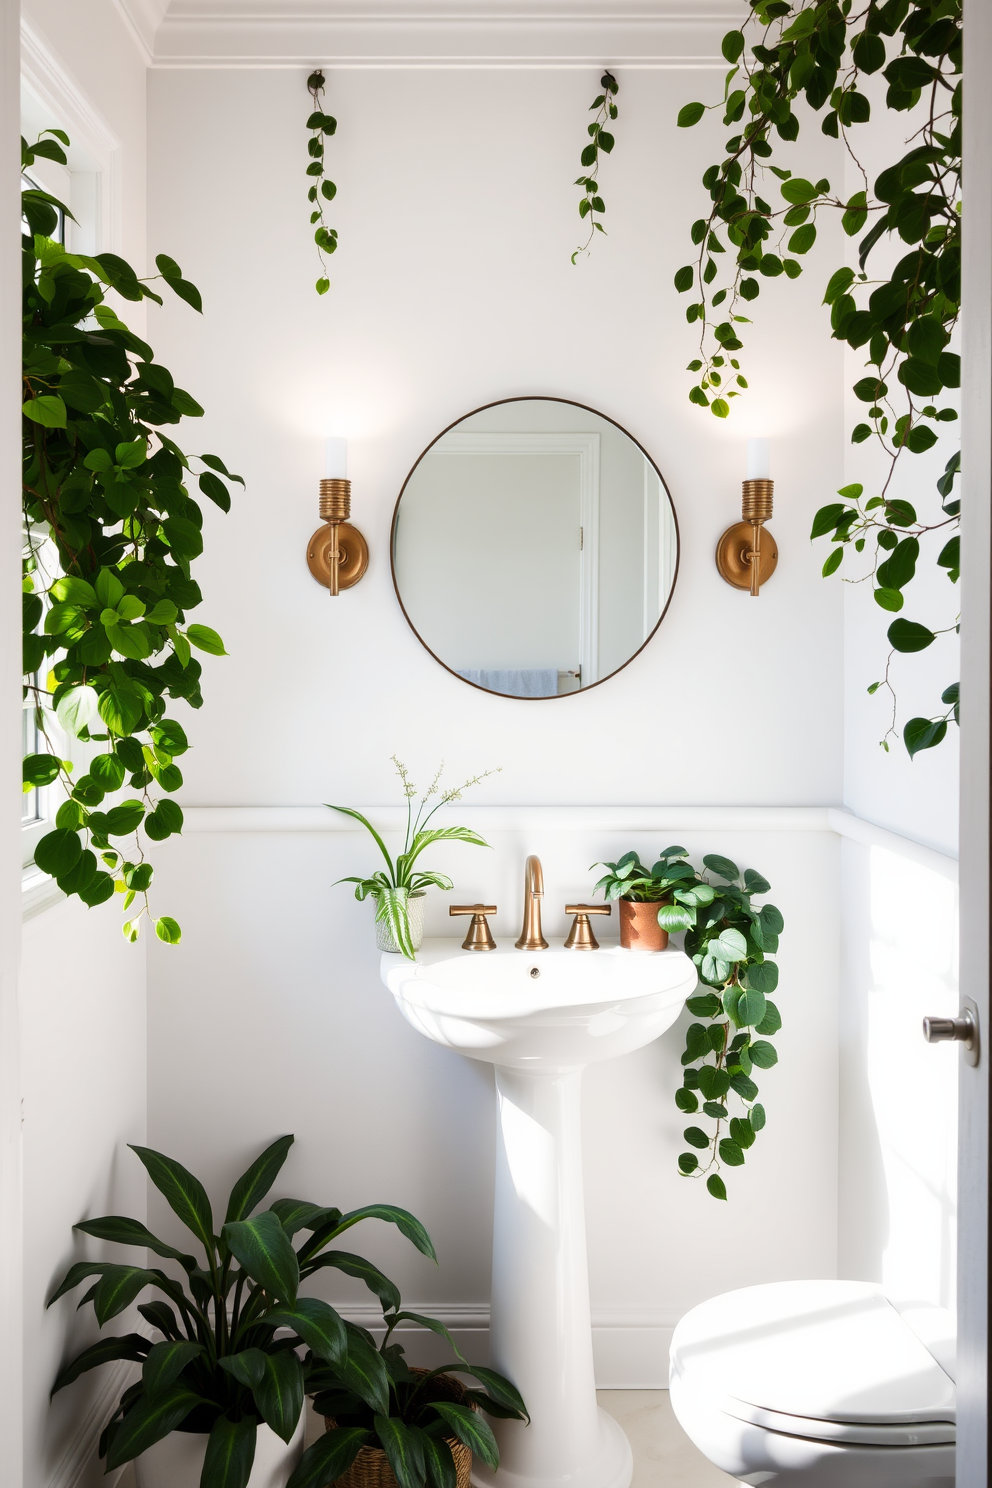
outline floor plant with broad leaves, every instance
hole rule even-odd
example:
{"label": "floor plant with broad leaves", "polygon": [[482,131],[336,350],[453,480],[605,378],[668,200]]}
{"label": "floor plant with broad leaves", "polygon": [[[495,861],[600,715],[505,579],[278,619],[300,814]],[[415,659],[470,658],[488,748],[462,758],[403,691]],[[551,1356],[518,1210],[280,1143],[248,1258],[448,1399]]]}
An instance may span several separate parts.
{"label": "floor plant with broad leaves", "polygon": [[[109,1473],[179,1428],[210,1434],[199,1488],[245,1488],[252,1470],[258,1426],[263,1422],[288,1443],[297,1430],[311,1373],[323,1389],[326,1372],[373,1410],[388,1414],[389,1370],[398,1371],[387,1335],[403,1317],[397,1289],[373,1264],[356,1254],[330,1247],[357,1223],[373,1218],[391,1223],[424,1255],[437,1259],[428,1233],[410,1212],[392,1205],[373,1204],[345,1213],[333,1207],[287,1198],[255,1213],[271,1190],[295,1138],[289,1134],[272,1143],[234,1184],[219,1228],[203,1184],[177,1161],[145,1147],[133,1147],[149,1176],[191,1236],[192,1253],[161,1240],[137,1220],[113,1215],[79,1222],[75,1229],[100,1240],[137,1247],[172,1263],[171,1269],[86,1260],[73,1265],[50,1299],[49,1306],[86,1281],[92,1282],[79,1305],[91,1303],[101,1328],[128,1309],[144,1292],[158,1294],[137,1309],[158,1340],[136,1333],[100,1339],[64,1367],[53,1384],[53,1395],[96,1366],[125,1359],[141,1364],[141,1379],[127,1388],[100,1438],[99,1451]],[[328,1266],[365,1282],[389,1310],[383,1352],[376,1351],[367,1332],[347,1323],[327,1301],[300,1294],[303,1284]],[[320,1488],[346,1468],[367,1435],[360,1430],[338,1437],[332,1472],[326,1447],[315,1476],[312,1448],[291,1480],[292,1488]],[[522,1413],[523,1407],[512,1386],[491,1371],[473,1370],[488,1392],[481,1402],[496,1413]],[[476,1420],[468,1426],[457,1415],[447,1423],[456,1436],[486,1435]],[[443,1466],[435,1488],[451,1488]],[[416,1317],[414,1321],[443,1332],[442,1324]]]}
{"label": "floor plant with broad leaves", "polygon": [[[955,584],[959,571],[959,500],[952,489],[961,461],[957,448],[948,453],[931,508],[918,513],[897,482],[908,457],[932,450],[958,417],[954,396],[961,379],[960,357],[951,345],[961,308],[961,135],[963,4],[961,0],[752,0],[745,25],[724,35],[721,52],[729,65],[720,102],[685,104],[678,116],[679,127],[694,127],[712,110],[732,132],[721,158],[708,166],[701,180],[712,204],[690,229],[697,256],[675,274],[675,289],[692,297],[685,315],[701,332],[689,400],[723,419],[747,385],[739,364],[749,309],[767,280],[799,278],[826,214],[839,213],[843,232],[860,240],[851,262],[836,267],[824,289],[832,336],[865,358],[852,392],[863,407],[850,436],[855,446],[871,441],[882,457],[882,477],[847,483],[816,515],[810,536],[835,544],[822,567],[826,578],[865,554],[856,582],[867,581],[881,610],[898,615],[922,555]],[[821,132],[840,141],[856,175],[856,190],[839,190],[786,164],[781,145],[796,141],[811,112],[821,115]],[[890,670],[895,655],[921,652],[958,628],[899,617],[888,623],[889,655],[882,678],[867,689],[889,693],[893,712],[882,745],[897,733],[897,701]],[[905,140],[872,182],[858,156],[858,144],[883,98],[885,111],[905,117]],[[901,733],[909,756],[939,745],[958,716],[958,682],[952,682],[929,717],[909,718]]]}
{"label": "floor plant with broad leaves", "polygon": [[[379,1347],[369,1331],[352,1329],[355,1342],[346,1365],[307,1357],[307,1393],[314,1393],[314,1410],[327,1419],[330,1429],[308,1449],[288,1488],[323,1488],[341,1476],[364,1446],[383,1449],[400,1488],[456,1488],[456,1465],[450,1444],[460,1442],[494,1471],[500,1463],[496,1439],[480,1412],[506,1419],[529,1420],[524,1401],[512,1383],[492,1369],[466,1362],[448,1330],[439,1320],[403,1310],[398,1290],[382,1277],[367,1280],[382,1302],[384,1335]],[[404,1323],[429,1330],[445,1339],[456,1355],[446,1364],[430,1370],[408,1368],[402,1346],[392,1341],[395,1328]],[[452,1399],[451,1375],[471,1375],[483,1388],[460,1390],[461,1399]],[[351,1361],[360,1335],[364,1343],[360,1372]]]}
{"label": "floor plant with broad leaves", "polygon": [[[177,759],[189,748],[185,730],[167,711],[169,698],[199,708],[201,667],[191,652],[226,654],[217,631],[187,619],[203,598],[190,566],[203,549],[203,512],[190,492],[193,459],[203,467],[196,478],[199,491],[227,513],[232,499],[224,479],[244,484],[215,454],[188,457],[164,430],[204,411],[155,358],[151,346],[130,330],[107,300],[108,290],[133,303],[163,300],[123,259],[109,252],[91,256],[69,252],[57,235],[70,210],[28,179],[23,194],[23,656],[25,699],[38,741],[23,760],[24,789],[57,796],[54,827],[38,841],[33,859],[66,892],[92,907],[120,895],[125,913],[137,899],[139,908],[123,925],[126,939],[136,941],[143,916],[152,920],[160,940],[175,944],[182,933],[172,917],[152,915],[149,894],[154,872],[144,847],[181,831],[184,813],[171,796],[184,782]],[[156,281],[200,312],[200,295],[171,258],[158,255]],[[53,130],[32,146],[22,140],[22,167],[29,172],[37,157],[65,162],[66,134]],[[132,794],[109,802],[127,783]]]}
{"label": "floor plant with broad leaves", "polygon": [[500,770],[486,771],[456,787],[441,790],[442,764],[414,811],[417,790],[405,766],[393,755],[393,762],[402,783],[407,809],[406,829],[402,851],[393,860],[381,836],[363,814],[353,808],[327,804],[329,808],[358,821],[373,838],[387,866],[366,877],[348,876],[337,882],[355,884],[355,899],[373,898],[376,905],[376,921],[387,923],[394,942],[406,957],[414,959],[415,953],[410,930],[408,904],[410,896],[423,893],[431,886],[449,892],[454,885],[446,875],[414,867],[424,849],[439,841],[460,841],[485,847],[489,846],[478,834],[465,827],[427,828],[437,810],[460,799],[463,792]]}

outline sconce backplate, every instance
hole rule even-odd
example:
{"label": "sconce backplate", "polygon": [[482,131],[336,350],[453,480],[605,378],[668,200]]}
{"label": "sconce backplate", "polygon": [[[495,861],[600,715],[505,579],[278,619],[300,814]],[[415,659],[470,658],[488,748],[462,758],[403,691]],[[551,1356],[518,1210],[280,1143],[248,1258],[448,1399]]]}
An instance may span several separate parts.
{"label": "sconce backplate", "polygon": [[[750,557],[753,540],[753,528],[750,522],[741,521],[728,528],[719,539],[716,551],[716,565],[720,574],[726,582],[739,589],[751,590],[751,564]],[[778,558],[777,544],[764,526],[762,531],[759,574],[760,584],[764,585],[776,570]]]}
{"label": "sconce backplate", "polygon": [[[340,523],[337,528],[339,550],[341,554],[339,565],[339,588],[343,590],[352,587],[362,578],[366,571],[369,557],[367,544],[361,533],[349,523]],[[313,577],[325,587],[329,587],[330,575],[331,526],[325,524],[316,531],[309,542],[307,553],[308,567]]]}

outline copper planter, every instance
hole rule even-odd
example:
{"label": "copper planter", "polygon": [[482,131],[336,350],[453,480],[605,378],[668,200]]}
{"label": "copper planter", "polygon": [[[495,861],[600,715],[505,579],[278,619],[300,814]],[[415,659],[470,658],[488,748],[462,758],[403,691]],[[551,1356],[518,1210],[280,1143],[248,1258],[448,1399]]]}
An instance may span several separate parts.
{"label": "copper planter", "polygon": [[618,902],[620,921],[620,941],[621,947],[637,951],[654,952],[666,950],[670,934],[658,924],[657,916],[660,905],[659,901],[644,903],[621,898]]}

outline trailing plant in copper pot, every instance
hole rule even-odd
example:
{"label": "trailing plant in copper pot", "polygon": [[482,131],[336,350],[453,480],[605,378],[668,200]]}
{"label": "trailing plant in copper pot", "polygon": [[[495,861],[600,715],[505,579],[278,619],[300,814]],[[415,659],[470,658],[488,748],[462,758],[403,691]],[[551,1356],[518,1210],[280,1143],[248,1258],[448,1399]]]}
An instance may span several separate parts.
{"label": "trailing plant in copper pot", "polygon": [[664,950],[667,946],[670,932],[688,929],[695,924],[695,910],[712,903],[714,890],[700,880],[691,865],[684,861],[687,851],[677,845],[664,850],[650,870],[642,864],[636,852],[629,852],[616,862],[600,862],[590,866],[604,866],[608,871],[595,886],[595,890],[603,889],[607,902],[618,901],[621,947],[637,951],[654,952]]}

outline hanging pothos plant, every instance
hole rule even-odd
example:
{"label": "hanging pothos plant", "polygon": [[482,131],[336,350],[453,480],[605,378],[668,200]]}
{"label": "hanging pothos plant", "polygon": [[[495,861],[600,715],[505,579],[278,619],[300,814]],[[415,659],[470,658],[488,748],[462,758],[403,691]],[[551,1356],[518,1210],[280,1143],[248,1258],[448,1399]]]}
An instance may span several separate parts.
{"label": "hanging pothos plant", "polygon": [[[743,311],[760,293],[761,278],[798,277],[817,236],[817,217],[836,210],[849,237],[866,231],[858,246],[858,267],[839,266],[825,286],[833,337],[865,355],[865,370],[852,389],[866,411],[851,433],[853,444],[873,440],[886,457],[885,478],[879,483],[845,485],[815,516],[811,537],[828,537],[837,545],[823,564],[824,577],[838,571],[848,548],[867,555],[874,600],[887,612],[900,612],[924,543],[940,534],[935,563],[956,583],[959,571],[959,502],[952,489],[961,460],[952,452],[937,483],[940,507],[922,516],[896,492],[895,475],[901,458],[932,449],[943,426],[959,416],[944,394],[960,386],[960,357],[949,348],[960,307],[960,258],[962,0],[798,0],[750,0],[752,13],[744,27],[723,37],[722,52],[729,65],[721,102],[711,105],[734,132],[702,178],[713,204],[690,230],[698,256],[675,275],[676,290],[695,293],[686,318],[700,327],[699,356],[688,365],[697,378],[689,399],[722,418],[747,384],[740,371],[741,327],[750,323]],[[796,141],[800,131],[799,98],[822,117],[822,133],[840,139],[861,175],[861,189],[847,195],[772,162],[774,140]],[[912,115],[910,147],[871,182],[855,151],[855,129],[870,120],[872,104],[861,86],[864,76],[878,73],[886,80],[885,108]],[[919,652],[958,626],[932,627],[900,617],[889,624],[890,657],[883,678],[868,691],[889,690],[893,717],[882,745],[896,733],[896,699],[888,673],[894,652]],[[907,721],[902,737],[910,755],[939,744],[958,715],[958,682],[942,693],[943,710]],[[875,270],[877,244],[889,242],[906,247],[891,269]],[[696,101],[680,110],[679,126],[694,126],[708,110]]]}
{"label": "hanging pothos plant", "polygon": [[591,140],[582,150],[581,163],[586,173],[574,182],[584,189],[577,208],[581,219],[588,218],[589,232],[588,239],[572,253],[571,262],[576,265],[579,256],[588,253],[596,230],[605,234],[605,229],[597,219],[605,213],[605,205],[600,192],[598,177],[601,153],[610,154],[614,148],[615,136],[606,126],[618,118],[618,109],[615,99],[620,86],[612,73],[606,70],[601,78],[601,92],[593,101],[589,111],[596,111],[596,119],[586,127]]}
{"label": "hanging pothos plant", "polygon": [[[125,912],[138,900],[140,908],[122,927],[129,942],[137,939],[142,917],[152,918],[160,940],[176,944],[181,932],[174,918],[152,915],[148,896],[154,871],[145,854],[145,840],[160,841],[182,830],[183,813],[171,796],[183,783],[177,760],[189,747],[182,723],[166,714],[169,698],[201,706],[200,667],[190,648],[225,655],[218,632],[186,619],[203,598],[190,564],[202,552],[202,511],[189,492],[190,459],[162,429],[204,412],[105,301],[109,288],[128,301],[163,300],[123,259],[111,253],[88,256],[69,252],[53,235],[69,209],[40,188],[30,185],[23,192],[23,503],[25,542],[23,610],[25,695],[45,747],[24,757],[24,790],[52,787],[63,797],[53,828],[35,846],[35,864],[90,907],[120,894]],[[201,455],[198,489],[226,512],[232,501],[222,477],[244,484],[216,455]],[[171,258],[157,256],[158,278],[198,312],[201,297]],[[51,139],[21,149],[24,170],[40,155],[66,163],[64,151]],[[88,761],[78,777],[70,754]],[[108,804],[127,783],[132,794]],[[68,146],[64,132],[46,132]]]}
{"label": "hanging pothos plant", "polygon": [[312,180],[308,190],[308,199],[312,207],[310,222],[314,229],[314,235],[320,267],[320,273],[315,285],[318,296],[327,293],[330,284],[324,255],[335,253],[338,243],[337,229],[328,228],[324,220],[324,202],[330,202],[336,196],[337,186],[325,175],[324,160],[325,140],[335,134],[337,126],[336,119],[323,112],[322,96],[326,81],[323,72],[318,69],[308,77],[307,84],[313,107],[307,121],[307,127],[312,133],[307,147],[310,158],[306,173]]}

